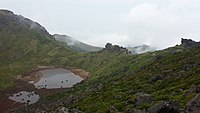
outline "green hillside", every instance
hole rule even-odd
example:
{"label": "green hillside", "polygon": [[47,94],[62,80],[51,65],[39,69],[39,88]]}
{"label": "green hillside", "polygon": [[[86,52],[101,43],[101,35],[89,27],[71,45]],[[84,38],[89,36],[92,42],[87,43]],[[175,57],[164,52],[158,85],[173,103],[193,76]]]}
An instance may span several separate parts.
{"label": "green hillside", "polygon": [[39,32],[24,25],[19,21],[17,19],[13,20],[9,20],[19,16],[11,14],[4,11],[0,11],[0,21],[3,21],[0,25],[0,58],[1,59],[0,64],[0,88],[4,88],[13,85],[13,80],[16,75],[28,70],[30,70],[39,65],[55,65],[53,64],[62,65],[65,61],[69,60],[67,56],[75,54],[75,52],[65,46],[60,45],[56,42],[52,36],[47,33]]}
{"label": "green hillside", "polygon": [[[85,81],[71,89],[71,90],[64,93],[59,93],[55,95],[49,96],[37,105],[36,103],[37,108],[48,111],[54,111],[60,105],[65,106],[68,108],[72,109],[76,108],[87,113],[97,113],[122,112],[129,113],[128,110],[140,109],[138,110],[150,109],[158,103],[161,102],[177,102],[181,109],[186,108],[186,103],[190,101],[193,97],[199,93],[197,90],[191,89],[200,84],[200,67],[199,65],[200,51],[199,47],[186,47],[182,45],[177,46],[163,50],[139,55],[127,55],[122,53],[103,51],[98,52],[94,53],[84,54],[73,57],[71,61],[67,63],[66,67],[73,66],[87,70],[91,72],[91,78]],[[153,100],[149,102],[138,104],[137,99],[142,95],[149,95]],[[35,107],[30,106],[28,108],[30,111],[35,109]],[[43,104],[49,107],[45,108],[39,108]],[[178,113],[176,112],[158,112],[161,113]],[[143,113],[142,111],[137,113]]]}
{"label": "green hillside", "polygon": [[[73,57],[73,59],[69,66],[75,66],[90,71],[91,75],[90,79],[80,84],[75,86],[71,91],[64,93],[60,93],[56,95],[48,96],[44,102],[46,106],[50,103],[51,108],[44,109],[48,111],[54,110],[59,106],[55,107],[61,102],[68,108],[74,108],[79,109],[87,113],[101,113],[110,112],[110,109],[114,109],[114,112],[123,112],[129,109],[147,109],[161,101],[176,101],[180,104],[181,108],[185,108],[186,103],[194,97],[198,93],[194,91],[189,93],[189,90],[193,86],[200,84],[200,74],[199,76],[200,69],[198,60],[200,56],[200,51],[198,47],[191,48],[183,47],[182,45],[155,52],[138,55],[129,55],[118,53],[111,53],[107,51],[104,51],[82,55],[81,56]],[[140,105],[136,106],[136,99],[139,93],[142,93],[151,95],[154,101],[150,103],[144,103]],[[32,109],[35,107],[31,107],[28,109]],[[158,79],[154,78],[158,77]]]}
{"label": "green hillside", "polygon": [[[76,85],[68,91],[66,91],[43,98],[37,103],[17,109],[16,112],[23,113],[38,112],[35,110],[46,111],[46,112],[55,111],[60,106],[64,106],[70,109],[78,109],[87,113],[114,113],[118,112],[127,113],[150,113],[152,112],[145,112],[152,109],[156,104],[155,108],[162,111],[154,112],[151,113],[178,113],[179,105],[181,109],[187,108],[186,104],[195,96],[200,93],[200,55],[199,42],[196,47],[190,41],[188,46],[183,44],[163,50],[136,55],[125,54],[121,52],[111,52],[105,49],[97,52],[87,53],[77,53],[58,42],[39,24],[24,18],[21,21],[21,16],[16,15],[9,11],[1,10],[0,13],[0,57],[0,88],[5,89],[14,85],[14,80],[15,76],[22,73],[33,69],[40,65],[61,65],[65,67],[74,67],[83,69],[90,72],[90,78]],[[167,103],[167,108],[162,108],[161,104],[157,105],[160,102],[171,102],[173,105]],[[135,109],[144,111],[133,112]],[[194,106],[198,107],[198,103]],[[168,107],[171,105],[172,108]],[[172,107],[177,107],[176,109]]]}

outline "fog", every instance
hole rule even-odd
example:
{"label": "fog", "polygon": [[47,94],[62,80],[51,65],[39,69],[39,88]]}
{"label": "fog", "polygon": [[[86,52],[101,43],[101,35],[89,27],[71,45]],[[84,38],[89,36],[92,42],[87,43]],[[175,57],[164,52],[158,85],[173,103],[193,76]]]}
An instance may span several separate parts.
{"label": "fog", "polygon": [[141,44],[145,44],[156,47],[159,49],[165,48],[179,44],[182,37],[186,38],[190,38],[199,42],[200,38],[200,6],[199,8],[200,0],[73,0],[41,0],[0,0],[0,8],[12,10],[15,14],[20,14],[33,20],[36,21],[42,25],[52,34],[56,33],[61,34],[65,34],[70,36],[76,39],[95,46],[100,46],[102,47],[108,42],[125,46],[136,46]]}

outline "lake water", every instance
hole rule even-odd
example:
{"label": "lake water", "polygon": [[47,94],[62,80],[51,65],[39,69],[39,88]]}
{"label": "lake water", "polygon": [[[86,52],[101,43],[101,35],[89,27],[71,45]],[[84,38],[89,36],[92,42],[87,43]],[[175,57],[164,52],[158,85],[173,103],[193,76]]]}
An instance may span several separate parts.
{"label": "lake water", "polygon": [[74,87],[72,86],[82,81],[84,79],[77,75],[76,75],[70,71],[65,69],[48,69],[46,70],[40,71],[43,75],[40,80],[36,83],[34,83],[35,87],[39,89],[44,88],[48,89],[63,88],[67,88]]}
{"label": "lake water", "polygon": [[29,105],[34,103],[38,101],[40,97],[39,96],[39,95],[34,92],[30,92],[22,91],[9,97],[9,99],[10,99],[16,102],[24,103]]}
{"label": "lake water", "polygon": [[[48,89],[65,88],[69,88],[78,83],[82,81],[84,79],[77,75],[76,75],[70,71],[65,69],[49,69],[40,71],[43,75],[42,76],[38,82],[34,83],[34,81],[30,81],[29,83],[34,84],[35,87],[39,89],[43,88]],[[24,103],[28,105],[32,104],[38,101],[40,97],[39,98],[39,94],[36,94],[33,90],[33,92],[22,91],[9,97],[9,99],[10,99],[16,102]]]}

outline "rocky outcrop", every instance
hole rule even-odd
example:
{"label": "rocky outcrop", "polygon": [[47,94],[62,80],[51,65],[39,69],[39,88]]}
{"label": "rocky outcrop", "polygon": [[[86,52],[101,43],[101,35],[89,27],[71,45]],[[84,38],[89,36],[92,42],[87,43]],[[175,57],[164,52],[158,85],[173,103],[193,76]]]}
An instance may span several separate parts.
{"label": "rocky outcrop", "polygon": [[183,37],[181,41],[182,45],[183,45],[187,47],[200,47],[200,42],[196,42],[190,39],[183,39]]}
{"label": "rocky outcrop", "polygon": [[131,53],[128,49],[121,46],[121,47],[117,45],[112,45],[111,43],[107,43],[105,46],[104,50],[107,50],[111,52],[122,52],[126,54],[131,54]]}

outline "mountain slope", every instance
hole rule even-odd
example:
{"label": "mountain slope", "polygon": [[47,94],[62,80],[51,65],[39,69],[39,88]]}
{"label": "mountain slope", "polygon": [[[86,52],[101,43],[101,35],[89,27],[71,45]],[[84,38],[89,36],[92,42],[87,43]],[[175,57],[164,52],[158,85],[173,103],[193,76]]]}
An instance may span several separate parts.
{"label": "mountain slope", "polygon": [[[199,93],[198,88],[200,84],[200,74],[199,76],[200,70],[199,61],[200,55],[200,51],[199,47],[187,47],[183,45],[178,46],[159,51],[137,55],[129,55],[115,52],[113,53],[105,50],[100,52],[94,53],[85,54],[73,57],[71,62],[69,62],[67,66],[75,66],[87,70],[91,72],[91,77],[86,81],[76,86],[69,91],[55,95],[49,96],[39,104],[36,103],[37,109],[44,110],[48,112],[56,110],[59,107],[55,105],[62,105],[68,108],[72,109],[76,108],[87,113],[107,113],[114,112],[133,113],[137,110],[145,110],[143,111],[137,111],[137,113],[180,113],[179,109],[194,109],[197,105],[191,105],[189,102],[193,97]],[[35,107],[28,107],[28,110],[31,111],[35,109]],[[39,106],[47,106],[49,107],[42,108]],[[191,111],[187,111],[190,113],[197,113]],[[24,108],[20,111],[26,111]]]}
{"label": "mountain slope", "polygon": [[[50,34],[43,29],[38,31],[39,26],[33,29],[30,25],[23,21],[20,21],[18,16],[9,11],[1,10],[0,13],[0,60],[0,88],[6,88],[13,85],[15,75],[23,73],[25,71],[33,69],[39,65],[62,65],[66,67],[76,67],[90,71],[90,78],[76,85],[72,88],[66,91],[43,98],[36,104],[20,108],[12,112],[27,113],[34,113],[39,111],[54,112],[59,106],[64,106],[70,109],[78,109],[87,113],[110,113],[114,112],[131,113],[178,113],[182,111],[192,113],[197,113],[200,111],[199,107],[200,71],[200,48],[199,50],[200,44],[189,40],[182,40],[182,45],[177,46],[163,50],[136,55],[125,54],[122,52],[111,52],[105,49],[101,51],[90,53],[79,54],[57,42]],[[197,99],[196,101],[189,102],[195,95]],[[31,20],[30,23],[34,23]]]}
{"label": "mountain slope", "polygon": [[93,52],[102,50],[102,48],[89,45],[81,42],[77,40],[72,38],[72,37],[64,35],[61,35],[55,34],[54,37],[56,40],[62,43],[64,42],[68,46],[72,49],[79,52]]}
{"label": "mountain slope", "polygon": [[[51,65],[56,64],[60,65],[64,63],[63,61],[69,60],[67,57],[76,53],[72,50],[66,47],[59,45],[55,40],[43,27],[36,23],[32,21],[21,16],[16,15],[13,13],[9,11],[5,10],[0,10],[0,60],[1,58],[0,67],[0,87],[3,88],[7,87],[13,84],[13,80],[15,76],[16,75],[28,70],[32,69],[38,65]],[[32,28],[31,26],[32,24],[36,25]],[[25,21],[21,20],[22,17]]]}

